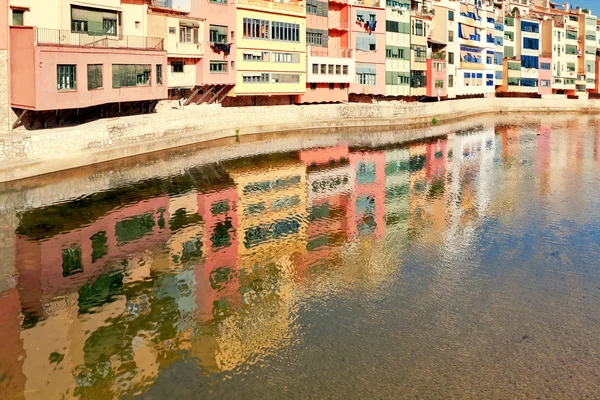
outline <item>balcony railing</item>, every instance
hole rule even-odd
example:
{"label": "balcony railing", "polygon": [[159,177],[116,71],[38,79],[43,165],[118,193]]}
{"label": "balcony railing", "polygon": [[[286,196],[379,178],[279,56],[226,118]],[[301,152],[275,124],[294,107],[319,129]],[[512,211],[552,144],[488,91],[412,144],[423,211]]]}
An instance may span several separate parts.
{"label": "balcony railing", "polygon": [[329,29],[348,30],[349,28],[349,24],[347,20],[342,20],[338,21],[331,21],[329,25]]}
{"label": "balcony railing", "polygon": [[329,50],[325,48],[319,47],[312,47],[311,45],[309,53],[311,57],[320,57],[343,58],[353,58],[353,49],[347,49]]}
{"label": "balcony railing", "polygon": [[434,52],[429,55],[429,58],[435,60],[441,60],[445,61],[446,60],[446,56],[445,52]]}
{"label": "balcony railing", "polygon": [[296,15],[303,15],[305,12],[305,2],[281,3],[272,1],[264,0],[237,0],[237,5],[243,7],[254,9],[263,10],[272,12]]}
{"label": "balcony railing", "polygon": [[173,1],[171,0],[151,0],[151,5],[155,7],[161,8],[165,8],[172,9],[173,7]]}
{"label": "balcony railing", "polygon": [[164,50],[164,38],[136,36],[97,34],[82,33],[65,30],[38,28],[36,38],[38,45],[46,45],[67,46],[101,48],[121,48],[151,50]]}

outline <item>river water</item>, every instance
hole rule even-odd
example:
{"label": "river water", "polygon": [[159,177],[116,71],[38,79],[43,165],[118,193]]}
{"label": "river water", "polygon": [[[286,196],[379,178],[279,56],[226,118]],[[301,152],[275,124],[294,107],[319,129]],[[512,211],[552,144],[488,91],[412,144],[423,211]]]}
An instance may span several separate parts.
{"label": "river water", "polygon": [[[51,184],[65,194],[75,186],[64,179],[45,178],[36,200],[18,210],[14,235],[6,235],[1,247],[13,249],[14,285],[0,294],[0,398],[84,399],[299,398],[599,398],[600,392],[600,123],[591,117],[509,119],[464,123],[461,129],[440,126],[441,137],[407,143],[346,141],[344,134],[326,136],[328,145],[264,152],[278,140],[273,137],[246,144],[248,154],[227,156],[228,150],[204,150],[203,160],[222,158],[215,162],[183,161],[163,163],[157,173],[138,179],[113,177],[109,187],[71,199],[40,195]],[[82,187],[94,177],[77,177]],[[142,171],[141,164],[129,170]]]}

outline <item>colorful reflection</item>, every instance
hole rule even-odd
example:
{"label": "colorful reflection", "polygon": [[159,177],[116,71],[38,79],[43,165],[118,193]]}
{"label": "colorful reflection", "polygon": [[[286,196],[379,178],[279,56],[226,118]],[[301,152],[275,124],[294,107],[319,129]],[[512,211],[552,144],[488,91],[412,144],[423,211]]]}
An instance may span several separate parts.
{"label": "colorful reflection", "polygon": [[[452,133],[429,141],[381,148],[351,148],[347,144],[243,159],[192,168],[175,177],[150,180],[65,203],[32,210],[22,214],[16,234],[17,286],[0,295],[0,397],[5,399],[114,398],[144,393],[177,359],[195,363],[208,374],[238,373],[296,342],[302,334],[302,301],[327,280],[326,290],[334,292],[362,285],[382,285],[395,272],[406,249],[415,243],[456,247],[458,231],[462,245],[469,244],[469,231],[500,203],[509,211],[517,202],[515,183],[525,156],[535,158],[540,192],[548,196],[556,177],[551,160],[582,155],[583,144],[568,144],[553,136],[549,123],[533,128],[533,154],[523,150],[524,135],[520,126],[499,126]],[[589,157],[597,163],[599,143],[596,133]]]}

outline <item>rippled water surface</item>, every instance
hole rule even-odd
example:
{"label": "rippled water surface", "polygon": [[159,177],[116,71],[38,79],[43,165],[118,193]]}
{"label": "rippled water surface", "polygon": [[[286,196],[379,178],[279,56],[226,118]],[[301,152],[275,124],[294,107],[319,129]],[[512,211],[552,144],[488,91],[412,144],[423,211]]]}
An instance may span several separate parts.
{"label": "rippled water surface", "polygon": [[[303,146],[269,154],[254,154],[207,163],[199,161],[139,179],[113,179],[102,191],[55,201],[39,187],[35,206],[31,200],[16,212],[14,230],[0,236],[14,283],[0,294],[0,399],[104,399],[140,397],[144,399],[243,398],[599,398],[600,390],[600,123],[583,116],[560,120],[530,120],[474,123],[471,129],[458,131],[449,126],[444,136],[421,142],[367,146],[336,137],[329,146]],[[64,194],[75,184],[47,182]]]}

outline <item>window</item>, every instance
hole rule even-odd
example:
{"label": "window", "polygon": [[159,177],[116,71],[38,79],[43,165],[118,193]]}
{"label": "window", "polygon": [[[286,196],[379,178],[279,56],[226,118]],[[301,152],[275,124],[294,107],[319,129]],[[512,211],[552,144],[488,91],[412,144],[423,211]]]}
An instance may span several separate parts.
{"label": "window", "polygon": [[435,88],[438,89],[443,89],[444,87],[443,80],[436,80],[435,83]]}
{"label": "window", "polygon": [[261,39],[268,39],[270,38],[269,34],[270,22],[266,20],[253,19],[249,18],[243,18],[243,36],[248,38]]}
{"label": "window", "polygon": [[274,83],[299,83],[300,81],[300,75],[298,74],[271,74],[271,82]]}
{"label": "window", "polygon": [[22,10],[12,10],[12,25],[15,26],[23,26],[24,24],[24,11]]}
{"label": "window", "polygon": [[104,19],[103,22],[103,30],[105,34],[115,36],[117,35],[117,20],[115,19]]}
{"label": "window", "polygon": [[386,71],[386,85],[409,85],[410,81],[410,75],[408,72],[404,72]]}
{"label": "window", "polygon": [[371,35],[364,33],[358,33],[356,39],[356,49],[360,51],[376,51],[376,40],[375,35]]}
{"label": "window", "polygon": [[346,88],[346,84],[344,83],[340,83],[339,87],[340,89],[344,89]]}
{"label": "window", "polygon": [[509,41],[514,41],[514,32],[510,32],[506,31],[504,35],[504,38]]}
{"label": "window", "polygon": [[227,0],[208,0],[212,3],[223,4],[227,4]]}
{"label": "window", "polygon": [[376,85],[376,69],[375,65],[368,65],[362,64],[356,66],[356,83],[359,85]]}
{"label": "window", "polygon": [[269,83],[270,77],[271,76],[267,73],[259,73],[255,74],[243,74],[242,79],[244,83]]}
{"label": "window", "polygon": [[343,75],[348,75],[348,66],[344,65],[343,67],[342,65]]}
{"label": "window", "polygon": [[449,75],[448,78],[448,86],[449,88],[453,88],[454,84],[454,77],[453,75]]}
{"label": "window", "polygon": [[334,90],[335,88],[335,83],[329,83],[329,90]]}
{"label": "window", "polygon": [[411,71],[411,75],[410,78],[411,80],[410,84],[411,88],[425,88],[427,85],[426,73],[423,71]]}
{"label": "window", "polygon": [[172,70],[173,73],[183,73],[184,71],[184,62],[171,62]]}
{"label": "window", "polygon": [[521,21],[521,31],[526,32],[535,33],[539,33],[539,24],[537,23],[526,21]]}
{"label": "window", "polygon": [[454,32],[452,31],[448,31],[448,41],[450,42],[454,42]]}
{"label": "window", "polygon": [[226,73],[227,71],[227,62],[219,61],[210,61],[209,67],[209,71],[212,73]]}
{"label": "window", "polygon": [[82,250],[80,245],[72,244],[69,248],[63,249],[62,254],[62,261],[63,277],[71,276],[72,275],[83,272],[82,259]]}
{"label": "window", "polygon": [[180,42],[183,43],[193,43],[197,44],[199,40],[198,38],[199,32],[199,27],[188,26],[194,24],[185,22],[188,25],[181,25],[184,22],[180,22]]}
{"label": "window", "polygon": [[542,62],[540,64],[540,69],[543,70],[550,70],[550,63]]}
{"label": "window", "polygon": [[88,25],[87,21],[79,21],[73,20],[71,23],[71,28],[72,32],[79,32],[84,33],[88,32]]}
{"label": "window", "polygon": [[395,21],[386,20],[386,31],[389,32],[393,32],[398,33],[399,31],[399,22]]}
{"label": "window", "polygon": [[512,77],[508,77],[507,80],[508,85],[511,86],[520,86],[520,79],[518,78]]}
{"label": "window", "polygon": [[77,6],[71,6],[71,32],[87,33],[91,35],[107,35],[116,36],[118,32],[118,20],[119,14],[115,11]]}
{"label": "window", "polygon": [[321,74],[326,74],[327,72],[327,68],[326,64],[321,64],[320,66],[320,70]]}
{"label": "window", "polygon": [[318,74],[319,72],[319,65],[317,64],[313,64],[312,66],[313,74]]}
{"label": "window", "polygon": [[97,64],[93,65],[87,65],[88,81],[88,90],[91,90],[103,87],[102,76],[102,64]]}
{"label": "window", "polygon": [[76,90],[76,65],[57,65],[57,90]]}
{"label": "window", "polygon": [[247,61],[264,61],[264,56],[263,52],[259,51],[257,52],[244,52],[243,55],[243,59]]}
{"label": "window", "polygon": [[413,56],[413,61],[416,62],[426,62],[427,52],[427,48],[426,46],[416,45],[411,45],[411,48]]}
{"label": "window", "polygon": [[539,39],[524,37],[523,40],[523,48],[526,49],[539,50]]}
{"label": "window", "polygon": [[209,37],[210,43],[227,43],[227,30],[228,30],[227,26],[220,26],[210,25],[209,32]]}
{"label": "window", "polygon": [[453,52],[449,52],[448,55],[448,63],[451,65],[455,64],[454,63],[454,54]]}
{"label": "window", "polygon": [[330,65],[332,64],[328,65],[328,74],[333,75],[334,73],[334,65]]}
{"label": "window", "polygon": [[307,1],[306,9],[306,13],[308,14],[312,14],[316,15],[317,13],[317,6],[313,4],[308,4],[308,2]]}
{"label": "window", "polygon": [[323,40],[325,36],[323,31],[311,29],[307,29],[306,36],[307,45],[323,46],[325,42]]}
{"label": "window", "polygon": [[156,75],[157,85],[162,85],[163,81],[163,65],[161,64],[157,64],[156,67]]}
{"label": "window", "polygon": [[416,19],[414,27],[415,29],[415,30],[414,34],[417,36],[424,36],[423,31],[423,21],[417,20]]}
{"label": "window", "polygon": [[300,25],[298,24],[287,23],[277,22],[272,22],[272,37],[271,35],[272,40],[284,41],[293,42],[300,42]]}
{"label": "window", "polygon": [[454,21],[454,11],[449,10],[448,13],[448,20],[450,21]]}
{"label": "window", "polygon": [[147,86],[151,86],[151,65],[139,64],[113,64],[112,68],[113,88],[128,87]]}
{"label": "window", "polygon": [[315,83],[310,83],[310,89],[312,90],[316,90],[317,88],[317,84]]}
{"label": "window", "polygon": [[515,62],[509,62],[507,67],[509,71],[510,70],[520,70],[521,68],[520,64],[519,64]]}
{"label": "window", "polygon": [[494,86],[494,74],[486,74],[486,86]]}
{"label": "window", "polygon": [[539,83],[540,83],[540,87],[549,87],[550,85],[550,80],[540,80]]}
{"label": "window", "polygon": [[336,75],[341,75],[341,65],[336,65]]}

